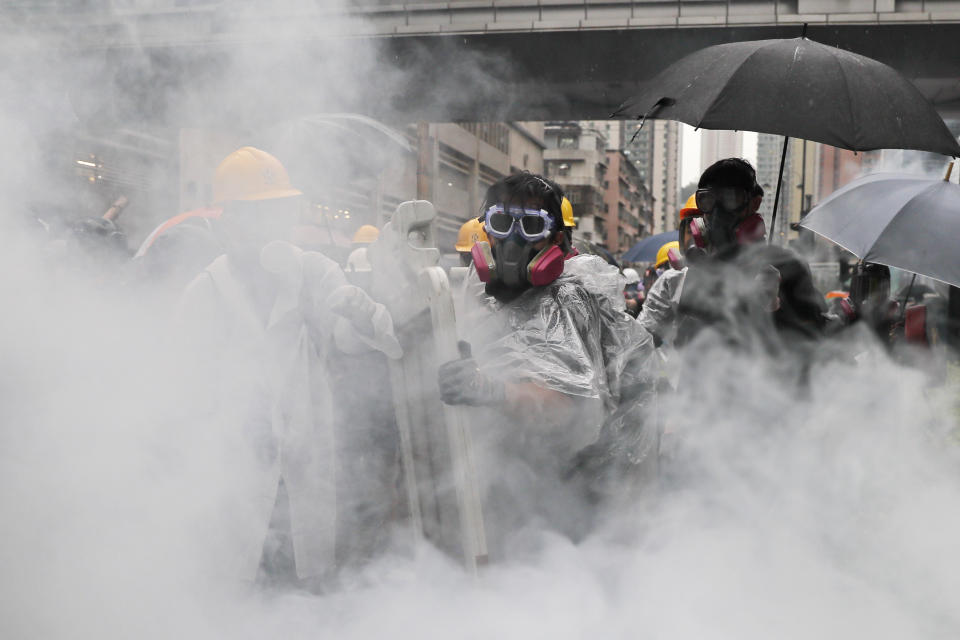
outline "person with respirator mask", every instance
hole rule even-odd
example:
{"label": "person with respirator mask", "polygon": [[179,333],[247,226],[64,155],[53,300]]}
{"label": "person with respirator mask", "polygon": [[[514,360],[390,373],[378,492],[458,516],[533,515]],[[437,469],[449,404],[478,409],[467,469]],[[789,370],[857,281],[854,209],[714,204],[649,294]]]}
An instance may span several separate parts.
{"label": "person with respirator mask", "polygon": [[[637,320],[651,333],[658,348],[665,341],[672,344],[676,332],[677,310],[685,276],[687,272],[686,257],[687,252],[697,253],[699,249],[691,227],[700,234],[704,224],[701,212],[697,209],[696,194],[691,194],[679,212],[678,236],[679,240],[663,246],[660,251],[666,250],[662,257],[659,251],[657,263],[669,264],[670,268],[666,269],[647,291],[645,303]],[[764,194],[763,188],[756,184],[751,194],[750,212],[751,222],[749,226],[751,233],[741,235],[737,242],[744,244],[755,244],[763,241],[765,234],[763,220],[756,213],[762,201]]]}
{"label": "person with respirator mask", "polygon": [[484,203],[484,229],[489,240],[475,243],[472,249],[475,269],[485,285],[485,303],[489,312],[462,334],[471,336],[476,355],[442,364],[437,375],[443,402],[484,408],[493,413],[490,423],[495,446],[504,454],[497,466],[510,459],[524,468],[514,476],[531,479],[530,491],[510,490],[514,500],[524,502],[526,514],[537,513],[553,526],[568,532],[583,524],[565,501],[547,498],[562,488],[561,475],[579,450],[597,440],[608,417],[649,400],[650,382],[648,367],[653,348],[650,336],[626,313],[622,292],[626,278],[599,256],[573,255],[565,232],[563,194],[558,185],[538,175],[524,172],[509,176],[488,188]]}
{"label": "person with respirator mask", "polygon": [[379,351],[392,358],[401,355],[388,311],[349,281],[337,264],[322,254],[303,250],[287,241],[298,220],[300,191],[291,186],[286,170],[273,155],[252,147],[244,147],[229,155],[217,168],[213,181],[215,201],[224,209],[216,228],[225,251],[190,283],[181,298],[178,315],[181,331],[195,345],[197,379],[214,383],[207,422],[221,427],[225,447],[232,451],[230,466],[234,483],[226,487],[219,507],[217,552],[225,554],[219,572],[242,581],[320,588],[322,581],[336,572],[338,523],[344,513],[338,498],[338,436],[334,431],[338,408],[330,384],[333,358]]}
{"label": "person with respirator mask", "polygon": [[826,308],[821,295],[815,288],[808,265],[790,250],[764,243],[765,225],[757,211],[762,200],[762,191],[757,184],[755,171],[747,161],[735,157],[717,161],[702,173],[695,196],[697,214],[681,221],[682,246],[687,266],[677,304],[677,346],[687,344],[705,327],[717,328],[730,342],[742,341],[755,328],[770,328],[766,336],[779,336],[781,344],[796,346],[823,336]]}

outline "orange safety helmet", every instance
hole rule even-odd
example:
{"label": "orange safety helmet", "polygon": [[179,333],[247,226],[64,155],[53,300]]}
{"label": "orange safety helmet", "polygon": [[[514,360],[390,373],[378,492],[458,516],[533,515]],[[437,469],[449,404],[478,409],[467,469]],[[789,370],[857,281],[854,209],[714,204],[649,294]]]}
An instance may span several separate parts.
{"label": "orange safety helmet", "polygon": [[679,213],[679,219],[682,220],[699,215],[700,213],[696,203],[696,195],[694,192],[687,200],[684,206]]}
{"label": "orange safety helmet", "polygon": [[223,212],[222,208],[216,207],[206,207],[179,214],[163,222],[155,228],[146,238],[140,246],[134,257],[141,258],[148,252],[150,248],[159,237],[171,229],[183,223],[188,223],[193,220],[206,220],[210,219],[214,220],[219,219]]}
{"label": "orange safety helmet", "polygon": [[354,234],[352,239],[352,243],[357,244],[371,244],[376,241],[380,232],[374,225],[365,224],[358,228]]}
{"label": "orange safety helmet", "polygon": [[284,198],[302,195],[302,192],[292,187],[287,171],[277,158],[270,154],[254,147],[246,146],[228,155],[216,169],[213,181],[213,199],[215,203],[220,204],[231,201],[257,201]]}

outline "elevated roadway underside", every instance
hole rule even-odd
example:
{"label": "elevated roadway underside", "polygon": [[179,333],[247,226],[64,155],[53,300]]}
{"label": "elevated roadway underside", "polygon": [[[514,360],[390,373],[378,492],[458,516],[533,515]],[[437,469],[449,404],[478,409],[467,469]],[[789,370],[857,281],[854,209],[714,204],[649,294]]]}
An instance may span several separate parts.
{"label": "elevated roadway underside", "polygon": [[[64,47],[55,54],[44,53],[45,63],[55,67],[68,58],[70,73],[82,73],[82,83],[71,77],[70,101],[80,121],[109,127],[136,123],[167,127],[212,126],[251,126],[312,113],[354,111],[390,122],[581,119],[604,118],[644,81],[681,56],[710,45],[740,40],[797,37],[800,26],[773,26],[650,28],[340,38],[332,46],[329,39],[262,38],[236,42],[178,43],[72,51]],[[810,25],[808,37],[883,61],[911,78],[948,118],[960,116],[960,23]]]}

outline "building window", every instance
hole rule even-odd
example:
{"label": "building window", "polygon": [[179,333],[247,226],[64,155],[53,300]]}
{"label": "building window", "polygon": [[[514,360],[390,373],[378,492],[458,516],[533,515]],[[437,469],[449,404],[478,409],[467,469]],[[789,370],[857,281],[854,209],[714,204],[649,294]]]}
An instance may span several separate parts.
{"label": "building window", "polygon": [[578,148],[578,137],[569,135],[562,135],[558,137],[558,148],[563,149],[574,149]]}
{"label": "building window", "polygon": [[502,123],[484,123],[462,122],[458,125],[468,131],[479,139],[489,144],[498,150],[504,153],[509,153],[509,130],[506,124]]}
{"label": "building window", "polygon": [[545,162],[545,174],[549,177],[560,177],[569,176],[571,167],[569,163],[562,161],[558,161],[549,161]]}
{"label": "building window", "polygon": [[469,187],[469,176],[455,168],[441,164],[438,172],[441,185],[450,188],[454,188],[466,191]]}

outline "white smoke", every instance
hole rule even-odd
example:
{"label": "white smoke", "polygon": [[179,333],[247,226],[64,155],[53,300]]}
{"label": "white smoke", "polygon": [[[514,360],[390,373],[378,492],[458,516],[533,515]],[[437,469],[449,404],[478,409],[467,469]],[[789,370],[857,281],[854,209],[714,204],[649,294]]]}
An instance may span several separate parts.
{"label": "white smoke", "polygon": [[[101,271],[79,268],[30,221],[26,209],[41,196],[67,199],[71,191],[36,152],[42,141],[78,125],[63,96],[68,88],[101,106],[110,104],[112,80],[100,85],[88,66],[46,59],[2,74],[4,95],[27,92],[35,101],[3,100],[0,133],[17,148],[0,156],[0,181],[5,205],[0,253],[0,347],[2,390],[0,440],[1,557],[0,636],[7,638],[511,637],[792,638],[948,638],[960,627],[958,552],[960,501],[953,386],[937,387],[925,373],[895,364],[868,341],[846,342],[839,357],[813,368],[809,392],[801,398],[771,373],[774,364],[723,354],[704,354],[700,379],[684,381],[679,396],[661,404],[671,443],[684,436],[685,475],[664,482],[658,501],[611,515],[594,535],[577,544],[549,532],[530,532],[509,563],[492,564],[474,578],[429,546],[410,554],[400,541],[397,551],[344,574],[326,593],[265,591],[225,579],[215,571],[220,544],[210,531],[225,488],[242,481],[243,462],[224,456],[218,439],[228,426],[202,420],[212,384],[191,362],[163,299]],[[370,50],[345,40],[319,46],[314,68],[285,68],[283,46],[262,54],[251,48],[228,60],[224,71],[197,79],[187,67],[172,89],[153,88],[178,118],[207,126],[222,120],[238,139],[274,119],[285,98],[241,81],[249,65],[302,77],[305,94],[290,99],[323,110],[322,92],[343,91],[358,101],[409,79]],[[209,80],[221,102],[198,101],[188,89]],[[495,87],[488,71],[465,66],[460,74]],[[26,53],[41,46],[24,33]],[[459,87],[445,86],[436,95],[455,96]],[[94,83],[96,93],[69,83]],[[174,211],[144,212],[162,218]]]}

